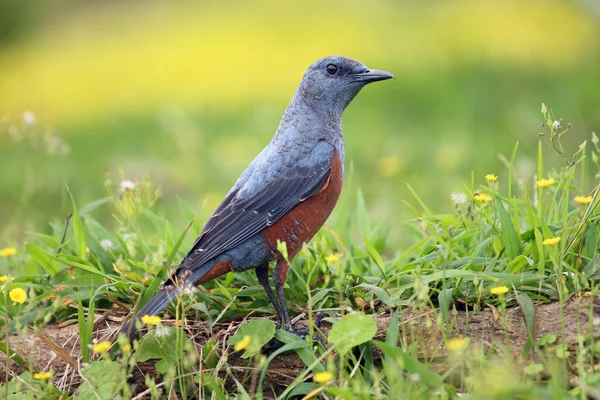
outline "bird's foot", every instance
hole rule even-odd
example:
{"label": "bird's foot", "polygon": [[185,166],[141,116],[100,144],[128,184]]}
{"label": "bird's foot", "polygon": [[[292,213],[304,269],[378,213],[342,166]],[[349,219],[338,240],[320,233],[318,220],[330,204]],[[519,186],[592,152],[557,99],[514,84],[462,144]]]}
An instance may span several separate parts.
{"label": "bird's foot", "polygon": [[[283,327],[283,329],[288,332],[293,334],[305,340],[310,333],[310,327],[303,328],[299,328],[295,329],[291,326]],[[277,350],[282,347],[284,343],[274,338],[265,345],[263,350],[267,355]],[[314,326],[318,329],[323,319],[329,315],[325,314],[319,314],[314,320]],[[324,345],[325,341],[323,337],[316,333],[312,338],[312,340]],[[281,329],[281,325],[277,325],[277,329]]]}

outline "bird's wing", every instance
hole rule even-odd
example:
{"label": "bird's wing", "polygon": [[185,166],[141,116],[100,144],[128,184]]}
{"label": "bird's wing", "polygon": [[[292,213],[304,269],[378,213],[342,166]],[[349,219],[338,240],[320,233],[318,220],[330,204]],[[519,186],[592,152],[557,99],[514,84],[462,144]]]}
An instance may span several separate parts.
{"label": "bird's wing", "polygon": [[322,139],[313,147],[300,147],[276,154],[265,163],[257,167],[243,184],[237,185],[226,197],[209,220],[184,261],[185,267],[189,269],[197,268],[206,262],[243,242],[274,223],[301,202],[317,193],[326,181],[330,173],[334,151],[333,146]]}

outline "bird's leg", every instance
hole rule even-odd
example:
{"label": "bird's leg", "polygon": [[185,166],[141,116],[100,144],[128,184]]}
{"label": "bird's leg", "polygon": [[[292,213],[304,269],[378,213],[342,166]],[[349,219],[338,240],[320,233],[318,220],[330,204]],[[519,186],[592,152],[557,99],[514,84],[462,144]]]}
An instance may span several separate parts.
{"label": "bird's leg", "polygon": [[291,320],[287,306],[285,296],[283,289],[287,275],[288,270],[289,266],[287,262],[283,259],[278,261],[274,270],[274,275],[275,289],[277,293],[279,300],[280,309],[279,315],[283,329],[289,332],[295,333],[292,326]]}
{"label": "bird's leg", "polygon": [[265,264],[258,266],[255,270],[256,275],[259,282],[262,286],[267,294],[278,316],[281,318],[281,307],[269,283],[269,263],[265,263]]}

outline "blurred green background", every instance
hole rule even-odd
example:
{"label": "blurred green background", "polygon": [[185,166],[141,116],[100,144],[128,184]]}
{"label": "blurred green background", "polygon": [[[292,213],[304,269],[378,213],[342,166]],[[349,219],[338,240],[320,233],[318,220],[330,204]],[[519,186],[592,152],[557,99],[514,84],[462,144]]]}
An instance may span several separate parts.
{"label": "blurred green background", "polygon": [[[23,241],[29,231],[46,229],[48,221],[64,219],[70,208],[65,186],[70,188],[80,205],[104,196],[107,170],[116,186],[121,179],[137,180],[147,175],[162,188],[161,209],[184,225],[176,203],[179,196],[199,211],[210,212],[261,148],[268,142],[306,67],[320,57],[339,53],[358,59],[372,68],[391,70],[398,80],[368,86],[349,107],[344,118],[348,171],[353,171],[352,187],[346,186],[346,196],[354,196],[360,187],[374,220],[401,221],[410,214],[400,199],[411,199],[405,183],[409,183],[435,211],[451,211],[450,193],[464,190],[473,173],[479,183],[487,173],[499,174],[501,185],[508,172],[498,154],[510,155],[517,139],[521,143],[516,167],[523,178],[533,180],[543,101],[575,126],[566,139],[567,151],[573,151],[600,126],[600,7],[597,1],[326,1],[281,2],[275,1],[4,1],[0,2],[0,208],[0,246]],[[110,221],[108,207],[104,219]]]}

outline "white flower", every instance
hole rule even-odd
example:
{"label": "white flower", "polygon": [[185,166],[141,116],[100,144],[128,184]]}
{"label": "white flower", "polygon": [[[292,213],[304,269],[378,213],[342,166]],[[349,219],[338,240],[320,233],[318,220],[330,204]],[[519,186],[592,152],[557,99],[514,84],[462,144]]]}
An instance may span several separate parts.
{"label": "white flower", "polygon": [[106,251],[111,250],[113,247],[113,242],[109,239],[102,239],[100,243],[101,247]]}
{"label": "white flower", "polygon": [[154,331],[156,337],[162,337],[166,336],[169,332],[169,329],[166,327],[161,327],[163,326],[156,328]]}
{"label": "white flower", "polygon": [[35,124],[36,120],[36,118],[32,111],[25,111],[23,114],[23,119],[25,123],[29,126],[33,126]]}
{"label": "white flower", "polygon": [[552,125],[552,128],[556,130],[562,129],[562,128],[559,121],[557,120],[555,120]]}
{"label": "white flower", "polygon": [[465,204],[467,200],[467,198],[466,194],[462,193],[452,193],[451,196],[452,201],[457,205]]}
{"label": "white flower", "polygon": [[127,191],[131,191],[135,190],[135,184],[133,181],[129,180],[125,180],[120,183],[120,190],[124,192]]}

